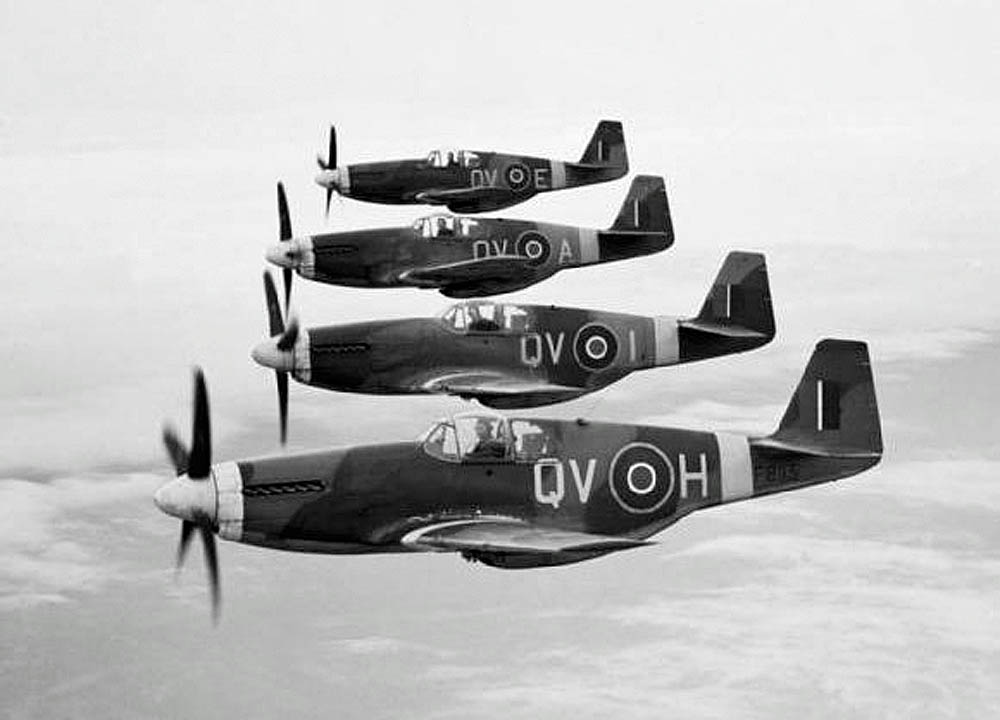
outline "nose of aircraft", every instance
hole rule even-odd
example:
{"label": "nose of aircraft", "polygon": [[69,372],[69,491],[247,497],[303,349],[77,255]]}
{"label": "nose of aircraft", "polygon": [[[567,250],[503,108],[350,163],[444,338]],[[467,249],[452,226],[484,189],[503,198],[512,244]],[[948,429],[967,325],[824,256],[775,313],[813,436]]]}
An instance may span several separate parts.
{"label": "nose of aircraft", "polygon": [[273,264],[280,267],[291,268],[295,268],[297,264],[294,249],[289,242],[284,242],[270,246],[266,251],[266,259]]}
{"label": "nose of aircraft", "polygon": [[339,191],[340,187],[340,173],[338,168],[324,170],[317,174],[314,181],[320,186],[326,188],[333,188]]}
{"label": "nose of aircraft", "polygon": [[350,195],[352,182],[350,166],[337,166],[339,167],[324,169],[315,177],[315,182],[320,186],[325,188],[334,190],[342,195]]}
{"label": "nose of aircraft", "polygon": [[215,482],[212,476],[204,479],[192,480],[185,475],[181,475],[160,487],[154,494],[154,503],[165,514],[184,520],[194,522],[206,518],[214,522],[217,517],[217,495]]}
{"label": "nose of aircraft", "polygon": [[262,341],[251,350],[251,356],[259,365],[281,371],[292,371],[294,368],[294,349],[282,350],[277,347],[278,337]]}

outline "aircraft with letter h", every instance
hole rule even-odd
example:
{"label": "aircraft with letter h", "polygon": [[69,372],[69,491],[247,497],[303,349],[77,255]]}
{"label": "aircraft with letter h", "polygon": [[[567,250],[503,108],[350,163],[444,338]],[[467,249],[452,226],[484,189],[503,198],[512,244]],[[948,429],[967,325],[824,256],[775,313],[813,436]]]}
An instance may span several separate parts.
{"label": "aircraft with letter h", "polygon": [[331,125],[328,156],[316,158],[321,170],[315,182],[326,190],[327,213],[333,193],[363,201],[388,204],[421,204],[444,205],[454,212],[475,213],[500,209],[520,203],[539,193],[614,180],[628,174],[628,160],[621,122],[603,120],[598,125],[580,160],[576,163],[494,152],[444,149],[431,151],[425,158],[375,162],[338,166],[336,131]]}
{"label": "aircraft with letter h", "polygon": [[771,342],[775,329],[765,258],[759,253],[733,252],[727,256],[697,316],[688,319],[671,316],[650,317],[564,307],[502,303],[479,300],[456,304],[436,318],[413,318],[300,329],[295,319],[285,328],[271,275],[264,274],[271,338],[254,347],[251,355],[259,364],[277,371],[283,437],[287,412],[287,372],[302,383],[332,390],[377,394],[452,394],[496,408],[522,408],[549,404],[576,398],[604,387],[637,370],[689,362],[749,350]]}
{"label": "aircraft with letter h", "polygon": [[422,218],[408,226],[293,237],[284,188],[278,184],[279,243],[266,251],[267,260],[284,269],[286,305],[293,270],[303,277],[335,285],[372,288],[407,287],[436,288],[449,297],[475,297],[515,291],[536,283],[564,269],[614,261],[657,253],[673,245],[674,237],[663,177],[637,175],[611,228],[600,230],[522,220],[461,217],[440,214]]}
{"label": "aircraft with letter h", "polygon": [[867,345],[861,342],[827,339],[818,343],[775,433],[759,437],[641,425],[556,420],[487,414],[463,415],[436,424],[415,442],[386,443],[212,464],[208,399],[203,376],[196,371],[192,449],[188,451],[169,427],[163,439],[179,476],[156,491],[155,502],[162,511],[182,520],[179,559],[197,530],[204,541],[214,608],[220,607],[215,533],[228,540],[281,550],[337,554],[416,552],[459,552],[465,559],[503,568],[528,568],[571,563],[650,543],[648,538],[693,512],[718,505],[846,478],[878,464],[882,451],[881,429]]}

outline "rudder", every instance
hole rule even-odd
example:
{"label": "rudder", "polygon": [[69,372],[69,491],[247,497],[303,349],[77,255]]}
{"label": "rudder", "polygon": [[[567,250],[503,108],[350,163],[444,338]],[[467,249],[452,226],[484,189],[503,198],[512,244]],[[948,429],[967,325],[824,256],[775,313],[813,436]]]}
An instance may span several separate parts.
{"label": "rudder", "polygon": [[865,342],[824,338],[817,344],[776,432],[764,440],[770,444],[819,455],[880,456],[883,450],[880,421],[868,348]]}
{"label": "rudder", "polygon": [[661,233],[668,236],[669,244],[673,243],[673,230],[664,178],[657,176],[641,175],[634,178],[627,195],[614,222],[608,232],[619,232]]}
{"label": "rudder", "polygon": [[621,169],[623,176],[628,170],[628,162],[622,125],[620,121],[601,120],[595,130],[579,162],[580,165],[603,166],[609,166]]}
{"label": "rudder", "polygon": [[687,325],[704,329],[715,328],[722,334],[737,334],[743,329],[770,339],[776,334],[765,256],[759,253],[736,251],[729,253],[718,273],[697,317]]}

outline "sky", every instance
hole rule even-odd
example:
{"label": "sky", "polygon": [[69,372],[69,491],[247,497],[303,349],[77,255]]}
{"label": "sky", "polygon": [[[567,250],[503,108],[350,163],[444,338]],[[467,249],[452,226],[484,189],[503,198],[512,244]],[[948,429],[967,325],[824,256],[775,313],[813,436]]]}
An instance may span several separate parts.
{"label": "sky", "polygon": [[[777,2],[635,3],[437,3],[145,3],[0,2],[0,232],[6,241],[0,292],[4,314],[0,385],[0,715],[11,718],[216,716],[386,718],[811,717],[971,717],[1000,712],[1000,444],[994,434],[1000,352],[997,245],[1000,222],[1000,11],[988,2],[846,2],[827,7]],[[658,544],[569,567],[515,573],[468,565],[454,556],[313,557],[221,543],[224,615],[217,629],[210,624],[203,566],[196,552],[176,580],[171,566],[179,528],[152,506],[151,493],[171,474],[158,437],[164,418],[188,427],[191,365],[204,366],[210,387],[216,460],[279,452],[273,377],[248,358],[267,326],[260,278],[264,248],[277,237],[275,182],[285,181],[296,233],[407,224],[428,210],[335,201],[326,222],[313,159],[335,121],[343,162],[417,156],[440,144],[576,159],[601,118],[623,120],[633,172],[665,175],[676,235],[675,246],[657,256],[561,274],[510,299],[649,314],[694,314],[728,250],[757,250],[767,255],[779,335],[771,345],[749,354],[634,375],[598,393],[535,414],[760,432],[774,428],[815,342],[824,336],[863,339],[870,344],[887,449],[879,468],[840,483],[700,513],[657,536]],[[337,395],[292,384],[289,450],[415,437],[438,417],[471,407],[456,399]],[[354,290],[297,282],[293,302],[304,325],[437,313],[449,303],[435,292]],[[499,215],[595,227],[609,226],[628,188],[622,181],[536,198]]]}

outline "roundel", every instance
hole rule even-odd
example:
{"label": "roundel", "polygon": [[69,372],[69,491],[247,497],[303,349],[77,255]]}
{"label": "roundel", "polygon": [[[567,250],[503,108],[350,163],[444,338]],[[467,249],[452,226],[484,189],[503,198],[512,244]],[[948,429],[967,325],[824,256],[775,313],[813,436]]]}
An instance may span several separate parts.
{"label": "roundel", "polygon": [[528,259],[528,265],[535,266],[543,265],[549,258],[551,253],[551,249],[547,238],[539,232],[530,230],[521,234],[518,238],[516,245],[517,254]]}
{"label": "roundel", "polygon": [[511,189],[517,191],[524,190],[529,185],[531,178],[529,168],[523,164],[519,163],[515,163],[508,166],[505,170],[504,174],[506,182]]}
{"label": "roundel", "polygon": [[609,486],[613,497],[625,511],[635,514],[645,514],[658,510],[673,498],[676,484],[674,470],[668,458],[658,447],[645,443],[635,442],[625,446],[616,454],[611,463],[609,471]]}
{"label": "roundel", "polygon": [[596,371],[605,369],[612,365],[617,357],[619,345],[616,335],[606,326],[596,323],[592,323],[582,327],[577,333],[574,341],[573,348],[577,362],[586,369]]}

